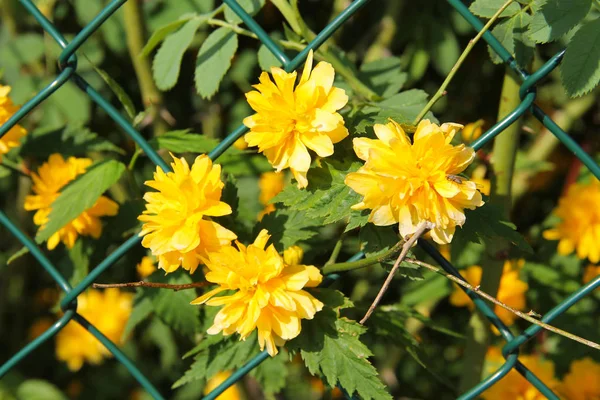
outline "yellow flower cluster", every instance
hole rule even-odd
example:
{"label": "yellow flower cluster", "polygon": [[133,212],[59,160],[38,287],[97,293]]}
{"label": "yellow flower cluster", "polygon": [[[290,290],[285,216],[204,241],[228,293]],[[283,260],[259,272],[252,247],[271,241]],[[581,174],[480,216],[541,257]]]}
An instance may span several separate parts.
{"label": "yellow flower cluster", "polygon": [[[0,140],[0,161],[2,160],[2,156],[7,153],[12,148],[18,147],[20,144],[20,139],[27,134],[27,130],[18,124],[15,124]],[[19,107],[14,105],[9,96],[11,90],[11,86],[6,86],[0,85],[0,127],[19,110]]]}
{"label": "yellow flower cluster", "polygon": [[[113,342],[117,344],[121,344],[121,337],[132,310],[133,294],[121,292],[117,289],[108,289],[103,292],[90,290],[78,296],[78,305],[77,312]],[[73,371],[79,370],[85,362],[92,364],[100,364],[103,359],[111,356],[110,352],[90,333],[78,323],[71,320],[56,336],[56,354],[58,359],[67,363],[68,368]]]}
{"label": "yellow flower cluster", "polygon": [[260,83],[254,86],[257,90],[246,94],[247,101],[256,114],[244,119],[244,124],[251,130],[244,137],[250,147],[258,146],[258,150],[263,153],[278,172],[289,167],[301,189],[309,184],[306,176],[311,164],[311,157],[307,149],[313,150],[319,157],[326,157],[333,154],[335,144],[349,135],[343,119],[337,111],[346,105],[348,98],[344,90],[333,86],[335,72],[330,63],[320,62],[312,69],[313,57],[312,50],[308,55],[298,86],[294,88],[297,76],[297,72],[287,73],[280,68],[272,67],[271,72],[274,82],[270,78],[267,72],[263,72],[259,79]]}
{"label": "yellow flower cluster", "polygon": [[140,262],[136,267],[136,270],[140,279],[144,279],[154,273],[157,269],[153,257],[144,256]]}
{"label": "yellow flower cluster", "polygon": [[387,125],[377,124],[373,128],[378,139],[358,138],[353,139],[354,149],[358,157],[366,162],[357,172],[348,174],[345,183],[365,198],[360,202],[351,208],[359,210],[372,209],[368,221],[381,226],[399,224],[400,233],[404,237],[414,233],[421,222],[427,221],[432,225],[431,236],[434,241],[440,244],[450,243],[457,225],[462,226],[465,221],[464,208],[472,209],[483,205],[481,194],[478,190],[475,183],[459,176],[472,161],[474,157],[474,150],[463,145],[453,146],[450,142],[455,134],[462,126],[450,123],[439,126],[427,120],[421,121],[417,126],[412,143],[400,125],[391,119]]}
{"label": "yellow flower cluster", "polygon": [[145,193],[146,209],[138,219],[144,222],[140,236],[144,237],[142,243],[144,247],[149,248],[158,261],[158,267],[170,274],[181,266],[192,273],[196,270],[202,257],[206,257],[209,251],[218,251],[221,247],[230,245],[237,236],[229,230],[207,218],[231,214],[231,207],[220,200],[223,184],[221,180],[221,165],[214,165],[207,155],[201,155],[196,158],[191,168],[185,159],[173,157],[172,172],[165,172],[158,166],[154,175],[154,180],[145,182],[146,185],[158,191]]}
{"label": "yellow flower cluster", "polygon": [[574,184],[570,186],[565,196],[560,199],[554,214],[562,220],[554,228],[544,231],[543,236],[549,240],[559,240],[558,252],[563,255],[567,255],[576,251],[577,256],[582,259],[588,259],[593,263],[600,263],[600,206],[600,182],[594,178],[589,184]]}
{"label": "yellow flower cluster", "polygon": [[[526,304],[525,295],[528,289],[528,284],[519,278],[519,266],[514,267],[510,261],[506,261],[498,290],[497,299],[501,302],[515,309],[520,310],[524,309]],[[450,297],[450,303],[455,306],[460,307],[469,307],[472,311],[474,308],[474,303],[461,288],[455,285],[455,289]],[[472,266],[461,272],[461,274],[470,285],[475,286],[480,285],[482,274],[482,268],[479,266]],[[502,322],[509,326],[514,322],[517,316],[511,312],[497,305],[494,310]]]}
{"label": "yellow flower cluster", "polygon": [[[42,164],[36,173],[31,174],[33,182],[33,190],[35,194],[26,196],[24,206],[25,210],[37,210],[33,218],[34,223],[42,229],[49,220],[52,204],[58,197],[62,188],[77,177],[85,172],[86,168],[92,164],[92,159],[70,157],[66,160],[59,154],[52,154],[46,163]],[[62,241],[69,249],[73,247],[78,236],[90,236],[96,239],[100,237],[102,230],[102,224],[99,217],[116,215],[119,207],[117,203],[102,195],[92,207],[88,209],[51,236],[47,242],[47,249],[52,250]]]}
{"label": "yellow flower cluster", "polygon": [[558,392],[563,395],[565,399],[572,400],[593,400],[600,399],[600,364],[588,357],[583,359],[571,362],[569,373],[564,376]]}
{"label": "yellow flower cluster", "polygon": [[[237,331],[243,341],[257,328],[261,351],[266,346],[268,353],[273,356],[278,352],[277,347],[299,335],[301,328],[300,319],[312,319],[316,313],[322,309],[323,304],[303,289],[317,286],[322,281],[322,275],[315,266],[298,265],[301,254],[297,248],[285,252],[283,257],[278,253],[273,245],[266,247],[270,236],[266,230],[262,230],[253,243],[247,247],[236,241],[237,249],[232,246],[222,247],[219,251],[209,253],[204,261],[207,269],[206,280],[219,286],[191,302],[194,304],[206,304],[210,306],[224,306],[215,317],[213,326],[208,330],[209,335],[221,332],[227,336]],[[225,291],[234,291],[223,296],[215,296]]]}

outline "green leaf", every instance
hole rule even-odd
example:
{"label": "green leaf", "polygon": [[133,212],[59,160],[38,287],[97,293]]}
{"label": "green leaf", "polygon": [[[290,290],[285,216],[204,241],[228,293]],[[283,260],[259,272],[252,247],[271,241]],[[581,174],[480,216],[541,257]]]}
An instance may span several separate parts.
{"label": "green leaf", "polygon": [[92,255],[94,248],[88,238],[80,238],[71,249],[68,249],[68,256],[70,263],[72,266],[72,274],[69,280],[71,286],[75,287],[88,275],[89,271],[90,258]]}
{"label": "green leaf", "polygon": [[200,48],[196,62],[195,77],[195,83],[197,91],[202,98],[210,98],[215,94],[219,87],[221,81],[230,67],[232,58],[233,58],[238,47],[238,41],[237,34],[228,28],[223,27],[216,30],[209,35]]}
{"label": "green leaf", "polygon": [[314,219],[305,212],[295,210],[277,209],[276,211],[264,216],[260,223],[256,225],[253,231],[254,238],[259,233],[261,229],[267,229],[271,235],[271,241],[280,252],[287,248],[309,239],[316,235],[322,224],[320,220]]}
{"label": "green leaf", "polygon": [[141,291],[139,291],[134,300],[134,305],[132,311],[128,320],[125,326],[123,333],[121,337],[122,341],[125,341],[130,335],[133,331],[136,326],[146,319],[152,314],[154,306],[150,298],[146,296],[143,296]]}
{"label": "green leaf", "polygon": [[359,239],[363,246],[363,250],[368,258],[369,257],[376,256],[388,250],[400,241],[399,237],[392,226],[387,226],[385,227],[368,224],[361,228],[359,235]]}
{"label": "green leaf", "polygon": [[[191,337],[200,330],[200,311],[198,306],[191,305],[190,302],[197,297],[194,290],[184,290],[180,291],[149,289],[144,289],[144,295],[150,298],[154,307],[155,314],[169,326],[185,336]],[[167,275],[157,274],[153,274],[149,280],[155,282],[174,284],[185,284],[193,282],[186,270],[185,272],[173,273]]]}
{"label": "green leaf", "polygon": [[270,71],[271,67],[281,67],[282,65],[278,58],[262,43],[258,51],[258,60],[260,68],[264,71]]}
{"label": "green leaf", "polygon": [[106,160],[91,166],[86,172],[67,184],[62,190],[58,198],[53,202],[48,223],[37,234],[35,239],[38,244],[43,242],[68,223],[77,217],[84,211],[92,207],[103,193],[111,186],[118,181],[120,177],[126,168],[124,164],[114,160]]}
{"label": "green leaf", "polygon": [[333,160],[326,161],[322,159],[320,167],[310,169],[307,176],[309,183],[307,189],[299,189],[294,185],[289,185],[273,199],[273,203],[281,203],[297,211],[310,211],[311,218],[320,220],[324,224],[330,224],[348,218],[351,212],[351,206],[360,202],[361,196],[356,193],[349,187],[345,185],[344,180],[348,173],[358,170],[361,164],[357,162],[343,164]]}
{"label": "green leaf", "polygon": [[95,133],[84,127],[68,125],[58,129],[38,129],[26,135],[19,150],[20,155],[47,159],[51,154],[60,153],[63,157],[84,155],[88,152],[96,152],[105,151],[126,154],[122,149],[106,139],[100,137]]}
{"label": "green leaf", "polygon": [[[142,50],[139,57],[147,57],[157,45],[163,41],[167,36],[195,17],[200,18],[204,16],[197,16],[194,14],[187,14],[182,16],[178,19],[165,25],[154,31]],[[207,20],[212,15],[213,14],[208,14]]]}
{"label": "green leaf", "polygon": [[470,242],[485,244],[487,249],[492,249],[503,241],[507,241],[521,251],[528,253],[533,254],[533,250],[529,244],[522,235],[515,230],[515,225],[510,222],[503,220],[501,209],[497,206],[487,203],[486,204],[473,210],[465,210],[466,220],[465,224],[461,227],[457,227],[453,241],[453,245],[461,246],[461,243]]}
{"label": "green leaf", "polygon": [[[428,99],[428,94],[422,90],[418,89],[413,89],[401,92],[386,99],[378,103],[373,107],[366,107],[363,111],[366,113],[373,112],[377,113],[376,123],[386,123],[388,118],[392,118],[397,122],[403,124],[411,124],[426,104]],[[425,117],[433,122],[438,122],[429,111]]]}
{"label": "green leaf", "polygon": [[348,225],[346,226],[345,231],[346,232],[350,231],[356,228],[365,226],[368,222],[370,211],[368,210],[352,210],[350,214]]}
{"label": "green leaf", "polygon": [[[514,33],[513,33],[516,21],[514,18],[510,18],[510,19],[502,21],[493,28],[491,32],[506,49],[510,54],[514,54]],[[492,48],[488,45],[488,51],[490,55],[491,59],[493,63],[498,64],[502,63],[502,60]]]}
{"label": "green leaf", "polygon": [[175,85],[178,79],[181,64],[184,53],[190,45],[198,29],[205,21],[203,18],[193,18],[185,23],[178,31],[169,35],[161,45],[153,60],[153,76],[158,88],[162,90],[169,90]]}
{"label": "green leaf", "polygon": [[179,360],[178,351],[174,337],[169,327],[158,319],[153,319],[146,332],[149,338],[160,350],[161,368],[166,369],[173,367]]}
{"label": "green leaf", "polygon": [[568,94],[573,97],[581,96],[595,88],[600,80],[600,17],[593,20],[586,22],[575,34],[569,43],[560,69],[562,80]]}
{"label": "green leaf", "polygon": [[288,370],[286,366],[287,357],[283,354],[276,357],[269,357],[250,372],[250,375],[256,379],[260,385],[267,398],[275,399],[273,395],[279,393],[286,385],[286,378],[288,374]]}
{"label": "green leaf", "polygon": [[44,39],[42,35],[34,33],[22,33],[3,43],[0,52],[0,65],[6,67],[19,67],[24,64],[32,64],[41,59],[44,54]]}
{"label": "green leaf", "polygon": [[[257,14],[264,5],[266,0],[237,0],[238,4],[251,16]],[[233,24],[238,24],[242,22],[242,21],[234,11],[227,5],[224,12],[225,19],[229,22]]]}
{"label": "green leaf", "polygon": [[370,83],[370,87],[379,95],[386,98],[398,93],[406,81],[408,76],[407,73],[402,71],[401,59],[396,57],[389,57],[382,59],[362,64],[360,70],[360,77]]}
{"label": "green leaf", "polygon": [[458,59],[461,52],[458,41],[455,34],[449,24],[443,22],[438,20],[433,20],[433,23],[429,27],[430,36],[429,45],[432,63],[434,67],[440,75],[445,76],[448,74]]}
{"label": "green leaf", "polygon": [[361,399],[392,399],[384,385],[379,379],[379,374],[367,359],[373,353],[358,339],[367,329],[353,321],[341,317],[330,307],[326,307],[316,314],[313,320],[303,320],[301,335],[289,342],[286,347],[295,351],[299,351],[310,373],[324,378],[329,386],[334,387],[339,385],[351,395],[356,392]]}
{"label": "green leaf", "polygon": [[513,18],[515,22],[513,30],[514,50],[515,57],[517,64],[525,68],[533,58],[534,53],[535,43],[531,40],[527,34],[527,29],[532,19],[531,15],[530,15],[525,12],[518,12]]}
{"label": "green leaf", "polygon": [[92,63],[90,62],[94,69],[96,71],[117,97],[121,104],[124,108],[128,115],[131,120],[134,120],[136,113],[135,107],[132,100],[122,87],[106,72]]}
{"label": "green leaf", "polygon": [[[475,0],[470,6],[469,8],[471,12],[478,16],[486,18],[491,18],[502,6],[506,1],[504,0]],[[512,2],[500,15],[500,17],[510,17],[517,13],[520,9],[520,5],[516,2]]]}
{"label": "green leaf", "polygon": [[68,398],[54,385],[44,380],[35,379],[31,379],[23,382],[17,389],[17,398],[20,400],[67,400]]}
{"label": "green leaf", "polygon": [[561,0],[545,0],[541,2],[541,6],[538,11],[534,14],[528,33],[531,39],[538,43],[545,43],[556,40],[565,34],[579,23],[586,15],[590,9],[593,0],[571,0],[567,1]]}

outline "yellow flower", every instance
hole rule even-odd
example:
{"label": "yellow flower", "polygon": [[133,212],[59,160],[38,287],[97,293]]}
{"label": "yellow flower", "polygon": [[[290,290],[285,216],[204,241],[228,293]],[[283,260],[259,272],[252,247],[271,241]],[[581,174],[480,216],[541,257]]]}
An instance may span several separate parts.
{"label": "yellow flower", "polygon": [[487,169],[485,165],[478,165],[473,171],[471,175],[471,181],[476,184],[479,191],[483,194],[489,196],[491,187],[491,183],[489,179],[485,179],[486,171]]}
{"label": "yellow flower", "polygon": [[484,119],[480,119],[474,122],[466,124],[462,130],[461,137],[464,142],[469,143],[477,139],[481,136],[482,132],[482,128],[484,124]]}
{"label": "yellow flower", "polygon": [[[215,389],[222,383],[231,376],[231,371],[223,371],[218,373],[208,380],[204,388],[203,393],[204,395],[208,395],[212,391]],[[216,400],[242,400],[243,398],[240,390],[237,384],[231,386],[225,391],[216,398]]]}
{"label": "yellow flower", "polygon": [[248,145],[243,137],[241,137],[235,141],[233,145],[233,146],[239,150],[243,150],[247,149]]}
{"label": "yellow flower", "polygon": [[[509,373],[491,387],[484,392],[481,396],[484,400],[543,400],[547,398],[539,392],[539,391],[516,370],[512,369]],[[543,359],[538,356],[526,355],[519,356],[519,360],[547,386],[554,391],[558,388],[559,382],[555,379],[554,372],[554,365],[552,361]],[[490,347],[486,359],[487,366],[486,371],[489,374],[498,369],[505,362],[499,349]]]}
{"label": "yellow flower", "polygon": [[400,234],[404,237],[414,233],[421,221],[427,221],[432,225],[431,236],[437,244],[445,244],[451,241],[456,226],[462,226],[465,221],[464,208],[473,209],[484,204],[475,183],[458,176],[474,159],[474,151],[462,144],[455,147],[449,143],[461,125],[450,123],[439,126],[427,120],[421,121],[417,127],[412,144],[400,125],[391,119],[387,125],[377,124],[373,128],[378,139],[358,138],[353,139],[354,149],[359,158],[365,161],[365,165],[356,172],[347,175],[345,183],[358,193],[364,196],[362,202],[351,207],[357,210],[372,209],[368,220],[376,225],[383,226],[399,223]]}
{"label": "yellow flower", "polygon": [[559,392],[564,395],[567,400],[596,400],[600,399],[600,365],[590,358],[585,358],[571,363],[570,370],[568,374],[564,376],[562,384],[560,385]]}
{"label": "yellow flower", "polygon": [[259,221],[264,216],[276,210],[275,205],[268,202],[284,189],[284,174],[280,172],[266,172],[261,175],[258,183],[260,191],[259,200],[261,204],[265,207],[258,217]]}
{"label": "yellow flower", "polygon": [[[506,261],[500,283],[497,298],[499,301],[517,310],[522,310],[526,304],[525,294],[528,289],[528,284],[519,279],[519,267],[513,267],[511,261]],[[474,304],[464,291],[456,285],[454,291],[450,297],[450,303],[455,306],[460,307],[469,307],[472,311],[474,308]],[[482,270],[480,266],[471,266],[460,273],[471,286],[478,286],[481,282]],[[510,326],[515,320],[517,316],[511,312],[497,305],[494,310],[502,322]]]}
{"label": "yellow flower", "polygon": [[[89,290],[78,297],[78,305],[77,312],[113,342],[117,344],[121,344],[121,337],[132,310],[133,294],[119,291],[118,289],[108,289],[103,292],[94,290]],[[78,323],[71,320],[57,335],[56,344],[56,354],[58,359],[66,362],[69,369],[73,371],[79,370],[85,361],[91,364],[100,364],[104,358],[112,356],[110,352],[90,333]]]}
{"label": "yellow flower", "polygon": [[[46,163],[42,164],[37,173],[31,173],[34,195],[26,196],[24,206],[25,210],[37,210],[33,218],[34,223],[41,226],[41,230],[48,221],[53,202],[59,197],[60,191],[65,185],[73,180],[79,175],[83,174],[88,166],[92,163],[92,159],[70,157],[66,160],[59,154],[52,154]],[[107,197],[101,196],[92,207],[88,209],[51,236],[47,242],[47,249],[52,250],[62,241],[69,249],[73,247],[78,235],[89,236],[98,239],[102,232],[101,216],[113,216],[117,214],[119,205]]]}
{"label": "yellow flower", "polygon": [[599,275],[600,275],[600,265],[598,266],[589,264],[585,269],[584,272],[582,279],[583,284],[586,284],[591,281]]}
{"label": "yellow flower", "polygon": [[250,91],[246,95],[249,104],[256,113],[243,121],[250,131],[244,138],[250,147],[258,146],[259,152],[263,152],[271,164],[279,171],[289,167],[298,183],[298,188],[305,188],[308,183],[306,175],[311,163],[311,157],[307,148],[311,149],[320,157],[332,156],[334,149],[333,144],[342,141],[348,134],[343,118],[337,111],[346,105],[348,98],[344,90],[333,86],[335,71],[329,63],[320,62],[312,70],[313,56],[312,51],[308,55],[300,81],[294,90],[297,72],[287,73],[280,68],[272,67],[273,84],[267,72],[262,73],[259,79],[260,83],[253,86],[259,91]]}
{"label": "yellow flower", "polygon": [[543,238],[550,240],[559,240],[558,251],[561,255],[568,255],[575,251],[580,259],[588,259],[593,263],[600,263],[600,206],[600,182],[595,179],[588,184],[574,184],[569,187],[567,194],[559,200],[558,206],[553,213],[560,218],[561,222],[552,229],[544,231]]}
{"label": "yellow flower", "polygon": [[156,271],[155,261],[154,261],[153,257],[144,256],[139,264],[137,264],[136,269],[140,279],[144,279],[149,276]]}
{"label": "yellow flower", "polygon": [[29,341],[31,341],[38,337],[51,327],[55,323],[54,319],[47,317],[41,317],[34,322],[31,326],[29,330]]}
{"label": "yellow flower", "polygon": [[[270,356],[278,353],[276,346],[282,346],[285,341],[295,338],[301,331],[300,319],[312,319],[316,313],[322,309],[323,304],[302,288],[307,287],[314,287],[321,283],[322,275],[315,266],[291,265],[285,261],[298,261],[298,253],[296,249],[288,253],[284,259],[276,250],[272,244],[265,249],[270,236],[266,230],[262,230],[253,243],[247,247],[236,241],[237,250],[232,246],[222,248],[217,252],[209,253],[205,262],[207,269],[206,280],[220,286],[193,301],[192,304],[206,304],[210,306],[225,306],[216,315],[213,326],[208,330],[208,334],[216,334],[222,331],[225,336],[237,332],[244,341],[254,329],[258,329],[258,338],[261,350],[266,346]],[[213,296],[230,289],[236,293],[218,297]]]}
{"label": "yellow flower", "polygon": [[[0,161],[2,160],[2,156],[8,152],[12,148],[20,146],[20,139],[26,135],[27,131],[17,123],[0,139]],[[20,107],[15,106],[12,101],[8,96],[11,90],[11,86],[6,86],[0,85],[0,127],[13,115],[18,111]]]}
{"label": "yellow flower", "polygon": [[173,156],[174,161],[171,165],[174,172],[165,172],[157,166],[153,180],[144,183],[159,192],[149,192],[144,195],[146,202],[146,209],[138,219],[145,222],[139,235],[144,237],[142,243],[144,247],[151,249],[152,254],[158,258],[158,267],[169,273],[174,271],[181,266],[192,274],[199,265],[201,257],[205,257],[208,251],[217,251],[223,246],[230,246],[232,240],[238,238],[235,234],[217,223],[205,218],[232,214],[231,206],[220,201],[223,185],[220,165],[214,165],[206,154],[196,157],[191,169],[184,158],[178,159]]}

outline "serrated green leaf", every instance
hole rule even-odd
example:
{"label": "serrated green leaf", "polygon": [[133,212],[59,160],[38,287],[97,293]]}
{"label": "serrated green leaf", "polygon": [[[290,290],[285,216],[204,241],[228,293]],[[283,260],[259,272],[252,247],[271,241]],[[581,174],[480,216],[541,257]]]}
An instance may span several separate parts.
{"label": "serrated green leaf", "polygon": [[191,365],[189,369],[185,372],[183,376],[174,383],[171,388],[175,389],[191,382],[195,382],[199,381],[202,382],[202,386],[204,386],[206,372],[209,356],[207,352],[203,352],[194,358],[194,361]]}
{"label": "serrated green leaf", "polygon": [[521,251],[532,254],[533,250],[529,244],[522,235],[515,230],[515,225],[510,222],[503,220],[501,208],[487,202],[486,204],[473,210],[465,210],[466,220],[465,224],[461,227],[457,227],[454,239],[458,239],[457,243],[466,242],[471,242],[485,244],[487,249],[491,249],[501,241],[506,240]]}
{"label": "serrated green leaf", "polygon": [[322,224],[330,224],[348,218],[351,212],[351,206],[360,202],[360,196],[344,183],[344,179],[349,172],[354,172],[360,167],[360,163],[356,162],[342,164],[332,160],[326,161],[322,159],[320,167],[310,169],[307,176],[309,183],[306,189],[299,189],[294,185],[289,185],[272,200],[275,204],[280,202],[296,211],[310,211],[311,218],[322,221]]}
{"label": "serrated green leaf", "polygon": [[103,193],[111,186],[118,181],[120,177],[126,168],[124,164],[114,160],[106,160],[93,165],[83,174],[63,187],[59,196],[52,204],[52,209],[49,215],[49,221],[36,235],[35,239],[38,244],[43,242],[68,223],[77,217],[84,211],[92,207]]}
{"label": "serrated green leaf", "polygon": [[[510,54],[514,54],[514,28],[516,20],[514,18],[510,18],[499,23],[493,28],[491,32],[506,49]],[[488,51],[490,55],[492,62],[496,64],[499,64],[503,62],[501,58],[497,54],[489,45],[488,47]]]}
{"label": "serrated green leaf", "polygon": [[286,378],[288,375],[288,370],[286,367],[286,362],[287,358],[283,354],[276,357],[270,357],[268,358],[251,371],[250,375],[256,379],[267,398],[275,399],[273,395],[279,393],[286,385]]}
{"label": "serrated green leaf", "polygon": [[31,379],[23,382],[17,389],[17,397],[21,400],[67,400],[67,396],[62,393],[56,386],[44,380],[36,379]]}
{"label": "serrated green leaf", "polygon": [[[165,25],[154,31],[148,40],[141,52],[139,57],[147,57],[157,45],[163,41],[168,35],[176,30],[196,16],[196,14],[187,14],[182,16],[178,19]],[[207,19],[213,15],[211,14],[207,14]],[[204,16],[199,16],[197,17],[201,18]]]}
{"label": "serrated green leaf", "polygon": [[198,94],[204,98],[210,98],[215,94],[219,87],[221,81],[227,72],[231,65],[231,61],[238,47],[238,41],[237,34],[228,28],[223,27],[216,30],[209,35],[202,45],[197,56],[195,74],[195,83]]}
{"label": "serrated green leaf", "polygon": [[383,59],[374,61],[361,65],[360,72],[361,79],[368,81],[375,92],[384,98],[387,98],[399,92],[402,87],[408,78],[408,74],[402,71],[401,59],[396,57],[388,57]]}
{"label": "serrated green leaf", "polygon": [[[193,290],[172,291],[168,290],[144,289],[145,294],[150,298],[154,307],[155,314],[169,326],[185,336],[192,337],[200,328],[200,311],[198,307],[189,303],[197,297]],[[151,282],[156,282],[174,284],[184,284],[191,283],[192,280],[187,272],[185,273],[172,273],[165,276],[161,274],[153,274],[150,278]]]}
{"label": "serrated green leaf", "polygon": [[142,295],[140,290],[136,296],[134,300],[134,305],[121,337],[121,340],[124,341],[128,338],[135,328],[137,326],[151,315],[154,307],[150,298]]}
{"label": "serrated green leaf", "polygon": [[514,54],[518,65],[522,67],[526,67],[532,59],[534,54],[535,43],[531,40],[527,34],[527,29],[532,19],[531,15],[530,15],[525,12],[518,12],[513,18],[515,21],[513,30],[514,50]]}
{"label": "serrated green leaf", "polygon": [[363,246],[363,250],[368,258],[369,257],[376,256],[388,250],[396,244],[400,240],[398,235],[392,226],[376,226],[372,224],[368,224],[361,228],[359,235],[359,239]]}
{"label": "serrated green leaf", "polygon": [[327,307],[315,315],[314,320],[303,320],[301,335],[287,344],[287,348],[299,351],[310,373],[324,377],[329,385],[333,387],[339,385],[351,395],[356,392],[361,399],[392,399],[379,377],[377,371],[366,358],[372,355],[371,351],[359,340],[359,336],[365,332],[365,328],[354,321],[338,317],[335,311]]}
{"label": "serrated green leaf", "polygon": [[258,51],[258,60],[260,68],[264,71],[270,71],[271,67],[281,67],[282,65],[278,58],[262,43]]}
{"label": "serrated green leaf", "polygon": [[581,96],[595,88],[600,80],[600,17],[583,24],[573,37],[569,43],[560,69],[563,84],[568,94],[572,97],[576,97]]}
{"label": "serrated green leaf", "polygon": [[105,151],[126,154],[122,149],[106,139],[100,137],[86,128],[78,126],[68,126],[57,129],[37,129],[25,136],[22,144],[19,149],[20,156],[30,156],[47,159],[51,154],[60,153],[63,157],[84,155],[88,152],[94,152]]}
{"label": "serrated green leaf", "polygon": [[[238,4],[251,16],[252,16],[259,12],[264,5],[266,0],[237,0]],[[225,19],[229,22],[233,24],[238,24],[242,22],[238,15],[227,5],[224,12]]]}
{"label": "serrated green leaf", "polygon": [[579,23],[586,15],[590,9],[593,0],[571,0],[567,1],[561,0],[546,0],[541,2],[541,6],[538,11],[534,14],[533,19],[529,27],[528,34],[531,39],[538,43],[546,43],[558,39]]}
{"label": "serrated green leaf", "polygon": [[[476,0],[470,5],[469,9],[472,13],[481,17],[487,18],[491,18],[503,5],[507,1],[503,0]],[[519,3],[513,2],[500,14],[500,17],[510,17],[517,13],[520,9]]]}
{"label": "serrated green leaf", "polygon": [[347,227],[346,225],[345,232],[351,231],[356,228],[365,226],[368,222],[369,214],[370,214],[369,210],[352,210],[349,217],[349,221]]}
{"label": "serrated green leaf", "polygon": [[193,18],[185,23],[178,31],[167,36],[161,45],[154,58],[153,63],[153,76],[158,88],[162,90],[169,90],[175,85],[178,79],[182,60],[184,53],[190,45],[198,29],[205,21],[201,18]]}
{"label": "serrated green leaf", "polygon": [[271,235],[271,241],[280,252],[287,248],[309,239],[316,235],[322,224],[320,220],[315,219],[303,212],[295,210],[277,209],[276,211],[264,216],[262,220],[254,227],[253,234],[254,238],[259,233],[261,229],[267,229]]}

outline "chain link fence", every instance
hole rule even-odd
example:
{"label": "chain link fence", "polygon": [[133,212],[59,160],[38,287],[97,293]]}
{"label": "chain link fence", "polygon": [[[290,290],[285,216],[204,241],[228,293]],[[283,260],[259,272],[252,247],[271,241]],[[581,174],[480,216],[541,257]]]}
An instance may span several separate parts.
{"label": "chain link fence", "polygon": [[[106,270],[133,247],[140,243],[141,238],[134,235],[96,266],[76,287],[72,287],[34,242],[0,210],[0,223],[25,246],[65,293],[60,305],[64,312],[63,316],[41,335],[27,345],[0,366],[0,377],[66,326],[69,321],[74,320],[96,337],[132,375],[155,400],[164,398],[154,386],[120,349],[77,312],[77,297],[83,292]],[[152,161],[166,171],[171,169],[136,129],[105,99],[77,73],[77,49],[127,0],[113,0],[86,26],[69,43],[64,37],[36,6],[32,0],[19,0],[22,5],[62,49],[58,60],[60,72],[48,85],[25,104],[0,129],[0,138],[37,106],[44,101],[70,79],[113,119],[132,140],[136,142]],[[564,54],[564,50],[556,54],[534,73],[530,74],[519,67],[511,55],[490,32],[484,32],[483,38],[504,62],[522,81],[520,88],[521,103],[515,109],[470,145],[476,152],[525,114],[529,112],[562,142],[593,174],[596,178],[600,179],[600,166],[536,104],[536,85],[558,66]],[[540,333],[542,326],[532,325],[517,336],[513,335],[486,303],[473,291],[465,290],[476,306],[498,330],[506,342],[502,352],[506,360],[500,368],[467,392],[461,395],[459,399],[474,399],[497,382],[514,368],[550,400],[560,398],[518,360],[519,347]],[[293,71],[303,63],[310,50],[316,50],[343,24],[361,8],[370,0],[355,0],[317,35],[296,57],[290,60],[280,48],[251,16],[234,0],[223,0],[284,66],[287,72]],[[542,316],[541,321],[549,323],[595,289],[600,287],[600,275]],[[234,373],[203,399],[213,400],[267,358],[268,354],[265,350]],[[419,245],[447,272],[463,280],[457,270],[428,241],[420,240]],[[233,131],[208,154],[214,161],[248,130],[243,125]],[[484,24],[459,0],[447,0],[477,31],[482,30]],[[363,254],[356,254],[352,259],[359,259]]]}

